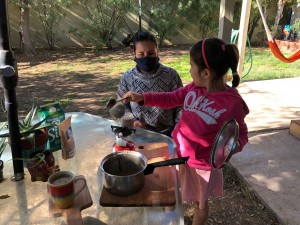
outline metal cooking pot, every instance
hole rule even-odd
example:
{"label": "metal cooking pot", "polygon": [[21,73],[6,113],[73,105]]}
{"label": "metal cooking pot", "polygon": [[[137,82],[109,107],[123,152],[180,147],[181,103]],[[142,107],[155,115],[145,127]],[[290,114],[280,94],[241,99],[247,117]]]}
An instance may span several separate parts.
{"label": "metal cooking pot", "polygon": [[145,180],[144,176],[153,173],[154,169],[157,167],[173,165],[181,164],[185,164],[189,157],[185,157],[167,160],[148,164],[147,158],[142,154],[138,152],[134,151],[122,151],[109,154],[103,159],[100,166],[104,174],[104,185],[107,189],[110,192],[117,195],[129,195],[137,192],[143,187]]}

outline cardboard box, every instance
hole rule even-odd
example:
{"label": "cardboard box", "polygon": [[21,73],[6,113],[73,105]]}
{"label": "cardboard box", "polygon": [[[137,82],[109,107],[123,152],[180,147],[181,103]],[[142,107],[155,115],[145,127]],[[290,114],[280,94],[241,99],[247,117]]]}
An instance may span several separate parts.
{"label": "cardboard box", "polygon": [[289,129],[289,134],[293,135],[294,136],[299,139],[300,139],[300,120],[291,120],[291,123]]}
{"label": "cardboard box", "polygon": [[52,103],[40,106],[39,110],[38,111],[38,118],[42,120],[42,119],[47,118],[45,122],[46,123],[50,123],[54,122],[58,125],[52,127],[48,128],[48,133],[49,137],[48,140],[47,149],[51,149],[49,150],[54,151],[61,149],[61,138],[59,132],[59,128],[58,126],[61,122],[65,120],[65,114],[63,110],[60,106],[58,102],[54,103]]}

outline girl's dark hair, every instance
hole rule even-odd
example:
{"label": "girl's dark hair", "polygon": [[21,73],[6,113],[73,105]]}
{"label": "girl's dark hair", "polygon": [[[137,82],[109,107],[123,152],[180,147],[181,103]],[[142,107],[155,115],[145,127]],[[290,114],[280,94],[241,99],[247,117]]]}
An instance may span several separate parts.
{"label": "girl's dark hair", "polygon": [[223,78],[223,77],[227,72],[230,68],[233,76],[232,87],[236,87],[240,84],[240,79],[238,74],[237,69],[239,58],[239,54],[238,50],[236,46],[231,44],[226,44],[223,40],[216,38],[203,39],[205,40],[200,41],[193,46],[190,51],[190,56],[193,60],[195,64],[200,68],[198,69],[203,69],[207,68],[215,74],[214,80],[216,81]]}
{"label": "girl's dark hair", "polygon": [[157,49],[158,46],[157,41],[154,35],[151,34],[147,32],[139,31],[134,35],[133,44],[133,50],[136,51],[136,43],[144,41],[150,41],[154,43]]}

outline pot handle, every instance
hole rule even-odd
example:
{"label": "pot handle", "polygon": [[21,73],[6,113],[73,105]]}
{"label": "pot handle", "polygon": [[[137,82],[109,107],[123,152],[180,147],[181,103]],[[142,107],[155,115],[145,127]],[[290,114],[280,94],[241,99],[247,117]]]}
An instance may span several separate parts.
{"label": "pot handle", "polygon": [[172,159],[161,161],[149,164],[147,166],[144,171],[144,174],[147,175],[153,173],[154,169],[157,167],[169,166],[172,165],[185,164],[189,158],[189,155],[188,157],[184,157]]}

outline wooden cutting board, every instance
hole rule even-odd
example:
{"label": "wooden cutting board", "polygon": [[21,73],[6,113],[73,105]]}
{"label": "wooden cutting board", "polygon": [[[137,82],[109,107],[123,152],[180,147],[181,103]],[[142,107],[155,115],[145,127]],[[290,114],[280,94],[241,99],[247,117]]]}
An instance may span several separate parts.
{"label": "wooden cutting board", "polygon": [[[84,188],[82,189],[82,184],[83,186],[85,181],[79,180],[80,181],[76,182],[75,189],[75,193],[76,193],[81,189],[83,190],[81,190],[77,196],[75,197],[74,202],[72,207],[65,209],[59,209],[55,207],[52,201],[48,195],[49,201],[48,199],[49,205],[49,212],[50,216],[54,217],[58,217],[63,216],[66,218],[67,222],[68,225],[82,225],[83,223],[81,215],[81,211],[93,205],[93,202],[87,185],[85,184]],[[76,179],[80,178],[86,179],[81,175],[76,177]]]}
{"label": "wooden cutting board", "polygon": [[[103,185],[103,188],[100,199],[100,206],[122,206],[126,207],[131,206],[133,207],[138,206],[174,206],[176,203],[175,191],[174,186],[174,175],[170,166],[165,167],[161,167],[155,168],[153,173],[145,176],[145,182],[143,188],[139,192],[126,196],[122,196],[111,194]],[[139,151],[147,157],[149,163],[166,160],[170,158],[168,147],[166,143],[149,143],[137,146],[136,147],[136,151]]]}

